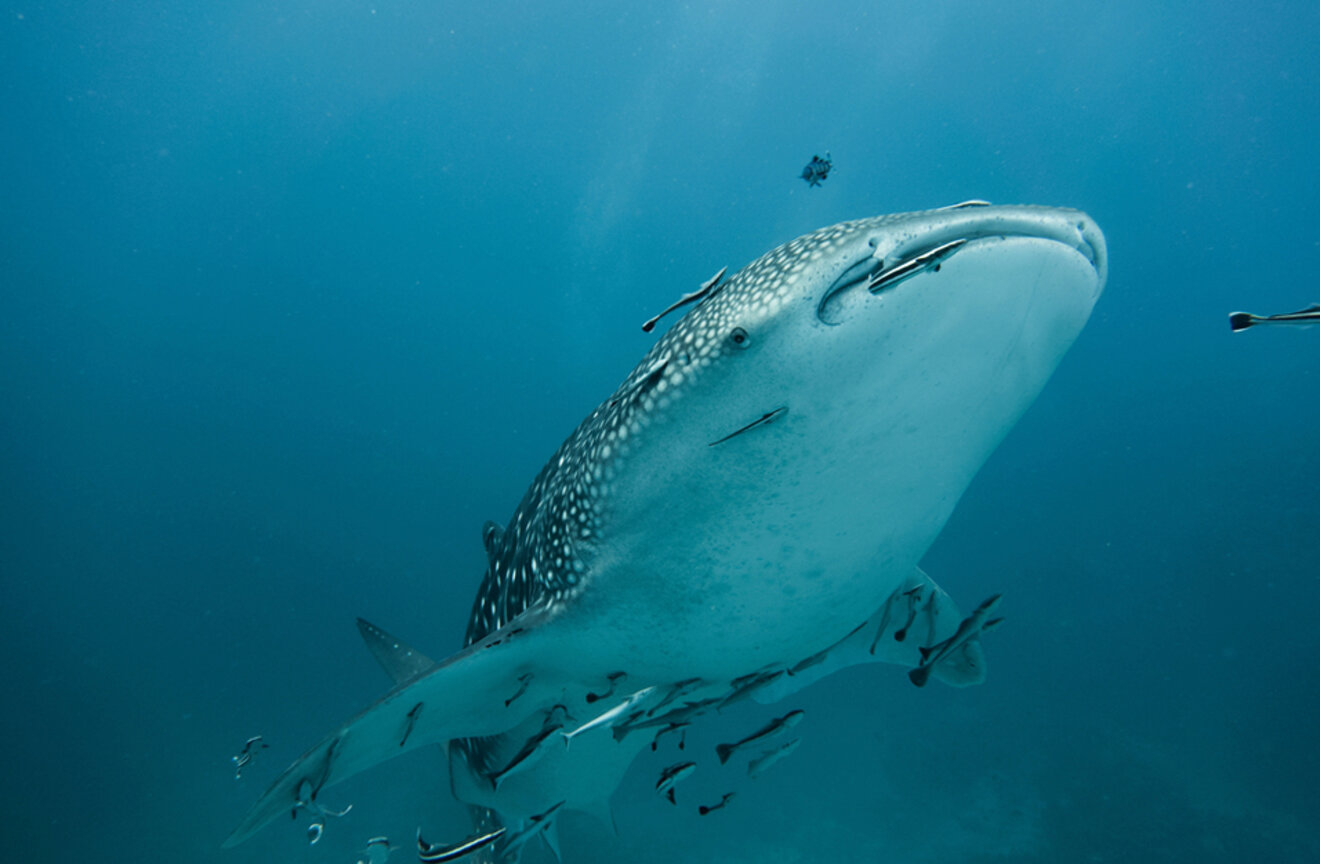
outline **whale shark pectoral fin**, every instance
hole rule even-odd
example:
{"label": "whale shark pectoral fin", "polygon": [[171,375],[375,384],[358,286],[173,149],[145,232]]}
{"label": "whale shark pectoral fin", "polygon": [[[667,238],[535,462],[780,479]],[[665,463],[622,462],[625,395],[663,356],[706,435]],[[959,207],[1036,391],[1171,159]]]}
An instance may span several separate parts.
{"label": "whale shark pectoral fin", "polygon": [[414,678],[436,665],[433,660],[410,645],[360,617],[357,620],[357,626],[367,648],[396,684],[401,684]]}
{"label": "whale shark pectoral fin", "polygon": [[[402,683],[297,759],[267,790],[222,845],[227,848],[235,846],[284,813],[294,811],[325,788],[403,752],[453,738],[493,735],[515,726],[556,691],[551,675],[541,674],[551,656],[541,629],[555,614],[542,607],[534,607],[480,641],[430,667],[425,673]],[[506,705],[507,694],[518,685],[518,676],[530,674],[528,691],[523,698]]]}
{"label": "whale shark pectoral fin", "polygon": [[[916,667],[922,663],[922,649],[948,638],[956,632],[964,617],[950,596],[919,568],[914,568],[913,574],[896,589],[865,623],[825,651],[823,658],[811,658],[811,664],[790,676],[786,675],[756,692],[752,698],[764,704],[774,703],[841,669],[858,664],[880,662]],[[979,640],[973,639],[960,646],[930,667],[929,675],[947,684],[960,687],[978,684],[984,680],[986,664]],[[895,638],[900,631],[905,638]]]}
{"label": "whale shark pectoral fin", "polygon": [[[875,659],[917,668],[925,660],[929,648],[953,636],[964,617],[951,597],[920,568],[916,568],[915,579],[904,585],[877,614],[881,622],[878,630],[868,629]],[[928,674],[948,685],[962,687],[980,684],[985,679],[986,662],[979,640],[973,639],[956,648],[932,666]],[[921,599],[916,606],[916,614],[909,628],[912,635],[902,643],[894,639],[892,633],[903,624],[894,623],[894,619],[900,617],[899,596],[919,586]],[[883,618],[887,608],[890,612],[888,623]]]}
{"label": "whale shark pectoral fin", "polygon": [[984,683],[986,672],[986,661],[979,638],[965,643],[938,661],[932,668],[932,676],[951,686],[963,687]]}

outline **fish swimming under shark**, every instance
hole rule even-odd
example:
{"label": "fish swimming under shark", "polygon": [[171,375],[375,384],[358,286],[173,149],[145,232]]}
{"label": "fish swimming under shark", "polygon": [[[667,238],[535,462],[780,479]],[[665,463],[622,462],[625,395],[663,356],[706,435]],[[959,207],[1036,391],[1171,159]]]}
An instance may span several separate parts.
{"label": "fish swimming under shark", "polygon": [[777,747],[771,749],[763,753],[749,762],[747,768],[748,776],[754,778],[760,777],[764,772],[793,753],[801,743],[801,738],[795,738]]}
{"label": "fish swimming under shark", "polygon": [[782,717],[774,719],[755,732],[736,742],[717,745],[716,750],[720,764],[726,764],[735,752],[748,748],[761,745],[770,739],[796,726],[806,714],[800,709],[795,709]]}
{"label": "fish swimming under shark", "polygon": [[937,665],[969,642],[998,625],[1003,619],[989,617],[997,607],[1002,595],[996,594],[984,601],[963,621],[952,635],[938,643],[920,648],[921,660],[920,665],[908,671],[909,679],[918,687],[924,686]]}
{"label": "fish swimming under shark", "polygon": [[[526,770],[506,771],[562,705],[577,722],[601,716],[587,704],[625,674],[628,692],[647,694],[599,725],[693,722],[737,698],[774,702],[845,665],[878,661],[919,667],[920,649],[950,638],[964,619],[951,599],[917,566],[978,469],[1038,394],[1085,324],[1107,278],[1106,245],[1097,225],[1077,210],[970,202],[941,209],[847,221],[805,235],[770,251],[724,280],[710,280],[622,383],[573,431],[538,474],[505,527],[489,523],[481,534],[489,561],[474,603],[463,650],[437,663],[374,625],[359,623],[369,648],[396,683],[391,691],[314,746],[279,776],[224,843],[232,847],[331,786],[395,755],[431,744],[449,745],[452,793],[473,808],[475,838],[490,838],[470,859],[515,861],[527,840],[540,835],[557,851],[554,822],[561,807],[610,817],[608,799],[651,735],[579,733],[571,748],[538,746]],[[931,677],[958,686],[980,683],[985,672],[980,640],[966,638],[929,667]]]}

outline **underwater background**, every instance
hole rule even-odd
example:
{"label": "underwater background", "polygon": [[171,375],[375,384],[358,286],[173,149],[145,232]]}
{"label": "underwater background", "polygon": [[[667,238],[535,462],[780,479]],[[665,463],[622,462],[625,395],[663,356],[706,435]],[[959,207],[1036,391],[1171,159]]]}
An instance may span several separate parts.
{"label": "underwater background", "polygon": [[[1319,300],[1320,5],[1310,2],[521,2],[34,2],[0,6],[0,568],[1,840],[15,861],[355,862],[369,836],[387,834],[410,861],[416,828],[441,841],[470,831],[437,750],[419,751],[325,791],[324,804],[355,807],[309,847],[304,823],[279,822],[233,851],[218,846],[270,779],[301,751],[389,687],[352,625],[360,614],[437,657],[458,648],[484,561],[479,526],[508,517],[540,465],[654,342],[638,325],[726,264],[734,269],[791,237],[839,220],[981,199],[1085,208],[1108,235],[1111,279],[1091,322],[1040,398],[977,478],[923,566],[965,609],[1001,590],[1006,623],[985,639],[990,677],[975,689],[913,688],[898,666],[853,667],[774,709],[742,705],[690,737],[690,750],[741,734],[788,706],[806,708],[799,751],[706,818],[654,796],[654,776],[672,754],[643,754],[614,798],[618,832],[581,813],[560,820],[567,862],[1283,862],[1320,860],[1320,327],[1228,331],[1227,312],[1287,313]],[[236,781],[230,757],[259,732],[270,745]],[[818,189],[798,178],[805,162],[829,150],[836,169]],[[720,797],[719,777],[699,772],[679,791],[690,802]]]}

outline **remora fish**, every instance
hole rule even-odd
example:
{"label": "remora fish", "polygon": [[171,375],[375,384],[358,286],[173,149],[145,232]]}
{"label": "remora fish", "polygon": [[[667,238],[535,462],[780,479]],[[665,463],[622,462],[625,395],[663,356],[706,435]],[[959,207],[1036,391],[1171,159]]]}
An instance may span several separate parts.
{"label": "remora fish", "polygon": [[717,704],[717,710],[721,711],[725,708],[749,698],[755,693],[764,688],[786,673],[786,669],[773,669],[742,676],[731,682],[732,690]]}
{"label": "remora fish", "polygon": [[[970,205],[842,222],[788,242],[733,273],[671,325],[620,386],[581,422],[538,474],[507,524],[482,529],[488,564],[473,606],[464,651],[431,664],[364,633],[397,686],[376,703],[340,725],[277,778],[225,842],[231,847],[291,810],[303,786],[317,792],[401,752],[451,741],[451,786],[483,826],[518,825],[562,801],[566,808],[598,813],[650,736],[581,735],[570,750],[552,747],[536,765],[495,794],[485,778],[517,752],[552,705],[582,700],[613,672],[626,671],[631,686],[667,688],[695,677],[706,683],[683,696],[692,702],[725,695],[730,681],[813,656],[874,615],[899,587],[911,587],[918,564],[981,465],[1036,396],[1083,327],[1106,281],[1106,248],[1100,229],[1078,210]],[[844,645],[811,672],[862,660],[917,664],[916,650],[887,638],[873,654]],[[799,679],[783,675],[755,691],[761,698],[791,694]],[[931,608],[929,619],[956,623],[963,615]],[[947,680],[953,657],[934,665],[931,676]]]}
{"label": "remora fish", "polygon": [[932,669],[945,657],[983,632],[997,625],[1003,619],[990,619],[989,616],[998,605],[1002,595],[996,594],[981,603],[973,613],[963,620],[953,635],[938,643],[920,649],[922,659],[919,666],[909,671],[909,678],[918,687],[924,686],[928,679]]}
{"label": "remora fish", "polygon": [[242,770],[252,762],[256,753],[261,749],[268,749],[269,745],[264,742],[260,734],[247,739],[241,752],[230,759],[235,766],[235,779],[240,779]]}
{"label": "remora fish", "polygon": [[387,836],[376,836],[368,839],[366,846],[362,853],[363,857],[358,859],[358,864],[386,864],[394,849]]}
{"label": "remora fish", "polygon": [[727,271],[726,265],[712,277],[702,284],[697,291],[683,295],[680,299],[646,322],[642,326],[642,330],[648,333],[652,331],[659,320],[669,313],[690,303],[708,297],[712,291],[716,287]]}
{"label": "remora fish", "polygon": [[666,796],[671,804],[676,804],[676,798],[674,788],[677,784],[695,772],[697,765],[691,761],[674,764],[663,770],[656,784],[656,792]]}
{"label": "remora fish", "polygon": [[456,843],[447,845],[431,844],[424,840],[419,829],[417,835],[417,841],[419,860],[425,864],[433,864],[456,860],[470,855],[493,844],[506,833],[506,828],[500,827],[494,831],[472,836]]}
{"label": "remora fish", "polygon": [[718,803],[711,805],[703,805],[699,806],[698,811],[699,815],[706,815],[717,810],[723,809],[735,795],[735,792],[724,793],[721,799]]}
{"label": "remora fish", "polygon": [[1230,314],[1230,327],[1233,332],[1240,332],[1253,326],[1265,324],[1282,324],[1309,325],[1320,322],[1320,304],[1314,304],[1304,309],[1294,312],[1263,316],[1242,312],[1234,312]]}
{"label": "remora fish", "polygon": [[563,729],[563,722],[558,718],[565,709],[561,706],[556,706],[552,710],[540,732],[528,740],[520,751],[499,771],[491,775],[490,779],[493,789],[498,791],[503,782],[510,776],[526,770],[536,763],[544,754],[548,742]]}
{"label": "remora fish", "polygon": [[657,717],[630,719],[613,727],[612,732],[616,740],[621,741],[627,734],[640,729],[688,725],[691,721],[722,701],[721,697],[692,702],[676,707]]}
{"label": "remora fish", "polygon": [[650,686],[635,692],[614,707],[578,727],[570,732],[562,732],[566,748],[576,736],[595,728],[613,723],[630,712],[640,703],[650,696],[656,690],[656,686]]}
{"label": "remora fish", "polygon": [[553,805],[546,811],[528,817],[524,826],[518,831],[509,836],[500,852],[503,860],[509,860],[511,856],[516,860],[523,846],[537,835],[541,835],[557,859],[561,860],[558,843],[556,836],[553,832],[555,818],[558,811],[563,807],[565,802],[561,801]]}
{"label": "remora fish", "polygon": [[675,700],[689,693],[701,683],[700,679],[692,678],[678,682],[671,686],[665,696],[656,704],[647,710],[647,717],[654,717],[663,708],[670,704]]}
{"label": "remora fish", "polygon": [[766,752],[749,762],[747,772],[749,777],[758,777],[771,767],[794,752],[801,743],[801,738],[795,738],[776,748]]}
{"label": "remora fish", "polygon": [[806,714],[801,710],[793,710],[781,717],[773,720],[756,732],[732,744],[721,744],[716,747],[717,755],[721,764],[726,764],[735,752],[748,747],[757,746],[791,728],[797,725]]}

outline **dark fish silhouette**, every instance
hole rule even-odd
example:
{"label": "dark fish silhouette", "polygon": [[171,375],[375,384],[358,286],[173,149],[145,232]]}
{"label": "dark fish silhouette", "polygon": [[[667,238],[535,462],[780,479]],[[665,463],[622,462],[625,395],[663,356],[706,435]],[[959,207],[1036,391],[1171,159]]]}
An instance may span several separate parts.
{"label": "dark fish silhouette", "polygon": [[1308,325],[1320,322],[1320,304],[1314,304],[1304,309],[1295,312],[1264,316],[1259,316],[1251,313],[1241,312],[1230,313],[1230,327],[1233,332],[1239,332],[1254,326],[1262,324],[1291,324]]}
{"label": "dark fish silhouette", "polygon": [[800,178],[807,182],[809,186],[815,187],[820,185],[828,176],[833,167],[830,154],[828,150],[824,158],[814,154],[810,161],[804,168]]}

